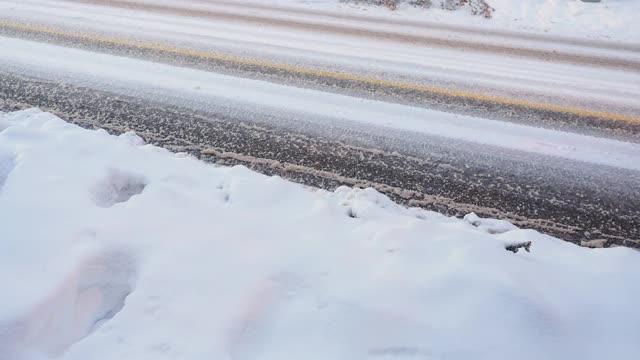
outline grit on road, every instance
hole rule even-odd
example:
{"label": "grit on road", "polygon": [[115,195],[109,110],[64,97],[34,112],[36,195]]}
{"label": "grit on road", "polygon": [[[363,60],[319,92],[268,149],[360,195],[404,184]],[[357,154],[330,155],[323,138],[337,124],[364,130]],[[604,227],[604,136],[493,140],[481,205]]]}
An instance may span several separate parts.
{"label": "grit on road", "polygon": [[149,142],[223,164],[242,164],[268,174],[274,174],[315,187],[332,188],[338,185],[371,186],[401,202],[459,216],[471,212],[504,219],[576,242],[600,239],[607,244],[640,245],[640,46],[449,27],[445,25],[398,21],[253,2],[203,1],[110,1],[98,0],[24,1],[2,0],[0,10],[0,112],[35,106],[86,127],[101,127],[117,133],[134,129]]}

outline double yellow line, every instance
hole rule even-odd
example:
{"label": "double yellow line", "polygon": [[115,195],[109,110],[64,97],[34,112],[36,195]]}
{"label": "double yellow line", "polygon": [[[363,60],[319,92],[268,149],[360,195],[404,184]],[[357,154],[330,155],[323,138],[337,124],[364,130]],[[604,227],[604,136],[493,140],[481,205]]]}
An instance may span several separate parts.
{"label": "double yellow line", "polygon": [[343,73],[334,71],[317,69],[253,59],[166,45],[142,42],[98,35],[70,31],[31,24],[0,20],[0,27],[33,32],[67,37],[99,43],[123,46],[146,50],[152,50],[233,63],[241,65],[247,65],[327,78],[351,81],[380,86],[442,95],[493,103],[519,106],[534,109],[545,110],[581,116],[635,123],[640,124],[640,116],[609,112],[569,106],[490,95],[471,91],[458,90],[398,81],[360,75]]}

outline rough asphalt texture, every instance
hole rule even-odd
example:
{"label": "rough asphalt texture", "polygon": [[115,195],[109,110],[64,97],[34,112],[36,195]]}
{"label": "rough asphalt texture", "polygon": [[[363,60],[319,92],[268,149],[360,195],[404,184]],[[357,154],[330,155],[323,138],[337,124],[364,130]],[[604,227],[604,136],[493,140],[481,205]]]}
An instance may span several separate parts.
{"label": "rough asphalt texture", "polygon": [[[636,172],[548,159],[470,144],[462,148],[445,140],[387,131],[373,131],[363,132],[344,124],[306,124],[304,128],[295,128],[296,120],[283,115],[277,122],[267,121],[249,112],[232,115],[225,112],[207,111],[169,105],[94,89],[18,75],[0,69],[0,112],[32,107],[37,107],[54,113],[64,119],[88,128],[102,127],[115,134],[133,129],[148,142],[177,151],[188,152],[202,159],[226,165],[242,164],[265,174],[277,175],[308,185],[328,189],[341,185],[365,187],[372,186],[400,202],[458,216],[474,211],[480,215],[507,219],[521,226],[535,229],[575,242],[598,240],[606,246],[623,245],[640,248],[640,173]],[[328,132],[338,135],[331,138],[325,136]]]}

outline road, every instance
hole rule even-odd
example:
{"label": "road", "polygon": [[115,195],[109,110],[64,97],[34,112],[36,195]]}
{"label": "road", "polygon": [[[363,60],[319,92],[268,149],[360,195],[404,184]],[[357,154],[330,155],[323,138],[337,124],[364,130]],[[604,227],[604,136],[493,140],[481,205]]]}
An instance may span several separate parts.
{"label": "road", "polygon": [[149,142],[222,164],[242,164],[261,172],[281,176],[311,186],[332,189],[339,185],[371,186],[401,202],[459,216],[469,213],[501,218],[575,242],[589,242],[640,247],[640,44],[626,44],[496,31],[317,9],[282,3],[271,5],[254,1],[211,1],[1,0],[0,9],[0,112],[36,106],[82,126],[105,128],[115,133],[134,129]]}

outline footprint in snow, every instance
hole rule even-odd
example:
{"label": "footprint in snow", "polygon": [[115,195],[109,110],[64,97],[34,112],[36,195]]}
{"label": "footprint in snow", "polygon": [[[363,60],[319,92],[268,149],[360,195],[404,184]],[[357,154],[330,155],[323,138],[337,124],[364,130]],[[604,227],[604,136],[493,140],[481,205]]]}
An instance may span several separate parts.
{"label": "footprint in snow", "polygon": [[[136,265],[133,257],[128,252],[116,250],[108,250],[84,259],[45,296],[24,314],[13,319],[0,319],[0,360],[33,359],[32,354],[56,358],[64,354],[71,345],[88,336],[115,316],[124,308],[126,299],[134,290],[137,273]],[[25,352],[30,355],[25,357]]]}
{"label": "footprint in snow", "polygon": [[0,151],[0,192],[2,189],[11,172],[15,166],[15,156],[10,153]]}
{"label": "footprint in snow", "polygon": [[97,206],[107,208],[119,203],[127,202],[133,196],[141,194],[147,185],[147,181],[144,177],[126,172],[116,169],[110,169],[106,175],[91,189],[92,196],[94,201]]}

